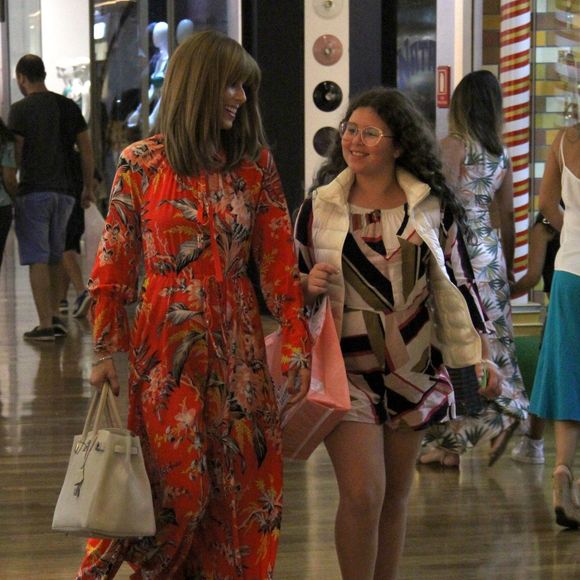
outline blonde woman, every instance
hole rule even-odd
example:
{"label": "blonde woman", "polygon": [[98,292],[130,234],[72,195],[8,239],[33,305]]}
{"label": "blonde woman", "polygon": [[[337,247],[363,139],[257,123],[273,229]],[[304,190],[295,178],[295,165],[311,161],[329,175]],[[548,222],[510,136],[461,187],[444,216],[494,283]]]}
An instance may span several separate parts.
{"label": "blonde woman", "polygon": [[[478,443],[491,440],[489,464],[493,464],[504,452],[511,437],[521,422],[527,419],[528,401],[516,355],[513,331],[509,283],[513,278],[514,225],[512,175],[511,165],[501,137],[503,121],[501,88],[496,78],[488,71],[483,70],[470,73],[463,78],[453,93],[449,117],[450,134],[440,143],[446,179],[464,208],[471,233],[466,239],[466,245],[486,314],[493,324],[494,332],[489,336],[490,359],[503,375],[500,396],[486,403],[485,407],[478,415],[435,427],[428,432],[425,441],[427,449],[420,459],[421,463],[440,463],[447,466],[458,466],[461,454]],[[499,234],[492,221],[492,203],[497,204],[499,224]]]}
{"label": "blonde woman", "polygon": [[[279,535],[282,503],[281,438],[277,403],[265,362],[265,349],[257,300],[246,267],[252,254],[259,266],[262,292],[270,309],[282,326],[284,371],[295,388],[295,401],[305,394],[309,383],[309,342],[287,208],[275,164],[265,142],[258,106],[260,71],[255,61],[237,42],[215,31],[194,34],[179,46],[170,61],[162,95],[159,124],[161,133],[129,146],[121,155],[111,194],[109,214],[90,281],[95,359],[91,382],[96,388],[108,380],[116,394],[120,389],[112,353],[129,350],[129,427],[141,437],[156,508],[157,535],[132,541],[91,540],[77,578],[113,578],[123,561],[129,562],[139,577],[154,579],[201,578],[272,579]],[[135,322],[129,331],[124,305],[138,300]],[[145,277],[140,290],[136,287],[142,259]]]}

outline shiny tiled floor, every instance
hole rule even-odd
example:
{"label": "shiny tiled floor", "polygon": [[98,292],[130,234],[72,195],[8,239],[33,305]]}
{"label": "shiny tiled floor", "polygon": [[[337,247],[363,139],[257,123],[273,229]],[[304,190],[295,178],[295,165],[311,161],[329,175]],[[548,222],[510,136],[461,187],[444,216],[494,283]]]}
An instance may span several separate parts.
{"label": "shiny tiled floor", "polygon": [[[70,336],[56,344],[32,345],[22,341],[22,333],[37,323],[25,269],[14,263],[14,243],[11,239],[0,278],[0,580],[62,580],[73,577],[84,541],[52,532],[50,526],[54,504],[60,488],[73,435],[80,430],[90,394],[88,380],[91,359],[90,328],[87,321],[69,318]],[[553,521],[550,500],[550,476],[553,465],[553,437],[550,429],[547,435],[547,466],[516,465],[505,456],[492,468],[486,468],[484,449],[467,455],[460,471],[423,466],[417,469],[411,500],[407,546],[401,573],[402,580],[499,579],[534,580],[580,578],[580,532],[561,531]],[[327,455],[322,447],[305,463],[287,463],[286,473],[285,510],[276,578],[282,579],[311,580],[332,580],[340,578],[333,546],[333,521],[337,498],[336,486]],[[125,566],[118,578],[127,579],[131,571]]]}

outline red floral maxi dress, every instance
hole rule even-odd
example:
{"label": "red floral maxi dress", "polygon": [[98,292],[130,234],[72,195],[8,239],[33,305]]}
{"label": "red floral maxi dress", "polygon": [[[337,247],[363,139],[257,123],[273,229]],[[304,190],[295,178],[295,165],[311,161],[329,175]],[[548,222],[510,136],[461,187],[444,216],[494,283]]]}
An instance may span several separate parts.
{"label": "red floral maxi dress", "polygon": [[[177,177],[167,164],[162,137],[156,136],[132,145],[123,152],[112,189],[109,213],[89,285],[94,302],[91,310],[96,350],[129,351],[129,427],[141,437],[156,508],[157,536],[135,540],[90,540],[77,578],[112,578],[125,560],[135,569],[134,579],[267,579],[272,577],[280,530],[282,495],[281,436],[276,398],[265,362],[265,351],[258,303],[246,269],[251,253],[259,269],[261,286],[268,307],[281,326],[284,337],[283,366],[306,366],[310,349],[288,213],[279,177],[271,153],[264,149],[257,162],[244,162],[229,172],[188,177]],[[125,306],[139,299],[134,322],[130,331]],[[144,273],[140,292],[137,287],[140,272]]]}

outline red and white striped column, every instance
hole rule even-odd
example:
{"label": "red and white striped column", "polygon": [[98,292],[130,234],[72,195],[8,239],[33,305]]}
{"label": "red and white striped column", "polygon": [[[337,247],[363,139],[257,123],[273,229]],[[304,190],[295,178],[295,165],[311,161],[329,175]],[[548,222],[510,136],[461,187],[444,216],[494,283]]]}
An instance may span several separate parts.
{"label": "red and white striped column", "polygon": [[530,113],[531,91],[530,53],[531,45],[531,0],[501,0],[500,49],[500,78],[504,99],[504,138],[512,162],[513,172],[515,228],[516,233],[515,242],[514,271],[517,279],[523,275],[527,267],[530,181]]}

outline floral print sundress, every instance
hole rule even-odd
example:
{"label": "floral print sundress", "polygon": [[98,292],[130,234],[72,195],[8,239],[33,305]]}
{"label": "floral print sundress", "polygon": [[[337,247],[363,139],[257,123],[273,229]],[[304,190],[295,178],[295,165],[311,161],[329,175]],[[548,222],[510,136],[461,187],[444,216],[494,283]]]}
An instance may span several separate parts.
{"label": "floral print sundress", "polygon": [[[310,347],[286,201],[271,153],[265,149],[256,162],[245,161],[231,171],[188,177],[175,176],[167,161],[162,136],[156,136],[129,146],[122,154],[111,193],[110,206],[89,287],[94,302],[91,311],[96,350],[129,351],[129,428],[140,436],[153,492],[157,526],[157,536],[128,541],[90,539],[77,579],[113,578],[124,560],[134,568],[134,579],[272,579],[280,531],[282,503],[281,436],[276,398],[265,361],[265,351],[259,306],[246,268],[252,254],[259,269],[261,289],[269,309],[280,324],[283,335],[282,369],[307,366]],[[125,306],[137,300],[138,306],[130,329]]]}
{"label": "floral print sundress", "polygon": [[466,154],[461,167],[457,192],[466,212],[466,218],[472,234],[471,239],[466,238],[466,245],[483,305],[488,318],[493,324],[494,334],[489,335],[490,357],[500,369],[504,377],[501,386],[501,395],[487,404],[485,409],[480,415],[434,426],[428,431],[424,443],[436,446],[455,453],[461,453],[481,441],[492,439],[515,423],[526,419],[529,403],[516,357],[509,286],[504,255],[498,232],[491,224],[490,206],[504,178],[509,166],[509,159],[506,152],[499,156],[490,155],[481,145],[464,139]]}

